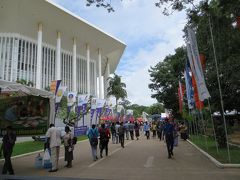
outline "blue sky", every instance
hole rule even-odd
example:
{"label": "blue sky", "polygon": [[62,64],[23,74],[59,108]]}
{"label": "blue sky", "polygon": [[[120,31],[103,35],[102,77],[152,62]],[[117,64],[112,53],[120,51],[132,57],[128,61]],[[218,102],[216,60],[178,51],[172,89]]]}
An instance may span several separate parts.
{"label": "blue sky", "polygon": [[151,98],[151,92],[147,85],[150,83],[150,77],[148,71],[149,67],[156,65],[158,62],[163,60],[165,56],[174,53],[174,49],[184,44],[182,30],[186,22],[185,15],[184,13],[176,13],[168,17],[162,15],[161,10],[153,4],[158,0],[116,0],[112,1],[115,11],[114,13],[108,13],[106,9],[102,8],[90,7],[85,7],[86,1],[84,0],[53,0],[53,1],[96,26],[108,33],[124,42],[127,46],[116,71],[118,75],[122,76],[122,81],[127,85],[128,99],[132,102],[141,105],[150,105],[157,102],[156,100]]}

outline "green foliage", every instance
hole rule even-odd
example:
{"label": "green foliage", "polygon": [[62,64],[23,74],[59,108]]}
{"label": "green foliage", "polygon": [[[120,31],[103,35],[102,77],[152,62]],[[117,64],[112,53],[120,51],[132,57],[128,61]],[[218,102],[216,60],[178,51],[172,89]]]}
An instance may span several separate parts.
{"label": "green foliage", "polygon": [[126,88],[126,84],[121,82],[121,77],[114,73],[114,77],[109,77],[108,79],[109,83],[109,87],[107,89],[107,96],[114,96],[116,99],[116,105],[119,99],[123,99],[127,97],[127,93],[125,89]]}
{"label": "green foliage", "polygon": [[184,70],[184,65],[186,56],[185,49],[184,47],[179,47],[181,48],[176,49],[174,55],[168,55],[164,60],[153,67],[151,67],[149,71],[152,83],[148,85],[150,86],[149,87],[154,93],[152,94],[152,98],[156,98],[158,102],[164,104],[165,108],[168,109],[172,110],[174,116],[177,117],[179,116],[178,111],[178,100],[177,93],[178,83],[181,78],[183,70]]}
{"label": "green foliage", "polygon": [[133,115],[136,119],[137,118],[142,116],[142,112],[145,111],[146,112],[148,108],[147,106],[142,106],[137,104],[133,104],[129,106],[127,106],[127,109],[132,109],[133,111]]}
{"label": "green foliage", "polygon": [[[190,140],[199,147],[218,160],[219,162],[224,163],[229,163],[228,157],[227,148],[219,148],[219,152],[217,152],[216,148],[216,144],[214,138],[208,137],[191,135],[190,138],[191,138]],[[239,164],[240,162],[240,148],[235,146],[230,146],[231,162],[231,163],[235,164]],[[206,145],[205,140],[207,140],[207,144]],[[208,139],[205,139],[206,138]]]}
{"label": "green foliage", "polygon": [[164,113],[164,106],[160,103],[156,103],[147,108],[148,109],[144,111],[147,112],[149,115],[158,114]]}

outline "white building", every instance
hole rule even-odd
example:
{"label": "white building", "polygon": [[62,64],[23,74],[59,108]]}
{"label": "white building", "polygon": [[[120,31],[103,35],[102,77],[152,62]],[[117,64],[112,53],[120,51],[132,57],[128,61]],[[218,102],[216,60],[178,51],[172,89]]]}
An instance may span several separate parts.
{"label": "white building", "polygon": [[[106,80],[110,73],[114,72],[118,64],[126,46],[124,43],[106,33],[65,9],[47,0],[0,0],[0,79],[10,81],[14,81],[23,79],[28,82],[32,82],[34,86],[39,89],[44,89],[50,86],[50,81],[61,79],[63,85],[67,86],[69,91],[75,91],[81,93],[95,95],[99,94],[100,99],[105,97],[106,93],[101,90],[106,91]],[[99,79],[99,84],[97,89],[97,79]]]}

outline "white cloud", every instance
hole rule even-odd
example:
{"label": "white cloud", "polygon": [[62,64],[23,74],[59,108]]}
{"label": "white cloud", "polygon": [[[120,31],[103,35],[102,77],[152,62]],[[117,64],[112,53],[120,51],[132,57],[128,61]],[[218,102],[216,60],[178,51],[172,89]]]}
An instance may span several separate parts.
{"label": "white cloud", "polygon": [[169,17],[162,15],[161,10],[154,5],[155,0],[123,0],[120,5],[118,1],[112,1],[114,6],[115,12],[109,14],[104,8],[86,7],[85,5],[85,1],[67,0],[55,0],[56,2],[83,18],[107,32],[118,38],[127,44],[127,47],[119,65],[117,69],[117,74],[123,77],[123,81],[127,84],[128,98],[132,103],[136,103],[142,105],[149,105],[157,101],[151,98],[151,92],[147,85],[150,83],[148,70],[150,66],[154,66],[167,55],[174,52],[175,49],[184,43],[182,38],[183,34],[182,30],[186,21],[184,13],[177,13]]}

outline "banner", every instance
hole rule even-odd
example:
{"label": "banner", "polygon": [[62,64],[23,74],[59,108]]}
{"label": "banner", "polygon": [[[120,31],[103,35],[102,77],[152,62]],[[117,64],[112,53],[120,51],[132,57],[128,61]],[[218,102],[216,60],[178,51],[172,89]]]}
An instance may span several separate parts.
{"label": "banner", "polygon": [[88,95],[86,94],[82,94],[84,95],[78,95],[78,106],[82,106],[83,104],[87,104],[88,100]]}
{"label": "banner", "polygon": [[91,109],[96,109],[97,107],[97,98],[92,98],[91,101]]}
{"label": "banner", "polygon": [[179,112],[182,113],[183,104],[183,100],[184,90],[185,89],[183,85],[182,85],[180,81],[179,82],[178,92],[179,102]]}
{"label": "banner", "polygon": [[186,91],[187,96],[188,104],[189,109],[193,109],[194,107],[194,93],[192,85],[192,81],[190,75],[190,69],[187,63],[186,62],[184,76],[185,77]]}
{"label": "banner", "polygon": [[187,45],[188,56],[191,67],[191,69],[195,78],[197,84],[199,99],[202,101],[209,98],[210,96],[210,95],[206,86],[205,82],[202,68],[200,59],[199,54],[196,38],[194,33],[192,29],[188,28],[187,27],[188,35],[189,45]]}
{"label": "banner", "polygon": [[203,102],[199,100],[198,90],[195,78],[193,74],[192,75],[192,83],[194,91],[194,97],[196,108],[200,110],[203,109],[204,106]]}
{"label": "banner", "polygon": [[96,109],[96,119],[100,117],[102,113],[102,110],[105,104],[106,100],[104,99],[97,99],[96,104],[97,102]]}
{"label": "banner", "polygon": [[69,92],[67,96],[67,106],[69,107],[73,106],[76,101],[76,93],[74,92]]}
{"label": "banner", "polygon": [[67,88],[66,86],[60,86],[58,89],[56,96],[55,103],[60,103],[61,99],[62,99],[63,95],[65,92]]}
{"label": "banner", "polygon": [[60,86],[61,80],[53,80],[55,81],[51,81],[50,87],[50,91],[54,93],[56,95]]}

